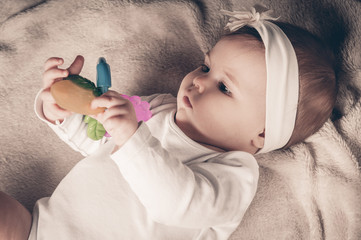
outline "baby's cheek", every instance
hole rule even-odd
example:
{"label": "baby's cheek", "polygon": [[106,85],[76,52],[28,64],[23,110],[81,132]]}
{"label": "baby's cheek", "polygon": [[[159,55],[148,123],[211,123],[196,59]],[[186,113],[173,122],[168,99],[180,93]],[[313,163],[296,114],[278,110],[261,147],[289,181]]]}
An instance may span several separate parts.
{"label": "baby's cheek", "polygon": [[212,103],[212,101],[208,101],[206,100],[204,101],[200,101],[198,107],[197,105],[196,120],[199,126],[200,125],[204,127],[202,128],[206,128],[210,131],[214,128],[219,126],[221,122],[222,114],[222,109],[219,110],[215,103]]}

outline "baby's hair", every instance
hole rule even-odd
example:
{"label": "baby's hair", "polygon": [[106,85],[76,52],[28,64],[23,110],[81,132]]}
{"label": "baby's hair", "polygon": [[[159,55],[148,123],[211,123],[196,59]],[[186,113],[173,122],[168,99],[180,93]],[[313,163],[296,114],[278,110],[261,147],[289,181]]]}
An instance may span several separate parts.
{"label": "baby's hair", "polygon": [[[336,79],[335,74],[334,57],[333,53],[326,46],[322,40],[301,28],[287,23],[277,22],[272,22],[280,27],[290,40],[295,50],[298,62],[299,70],[299,98],[295,126],[291,137],[289,141],[283,149],[287,148],[302,141],[320,129],[331,115],[336,100],[337,92]],[[226,34],[226,36],[233,35],[247,35],[260,42],[264,43],[257,31],[253,28],[248,27],[244,27],[235,32]]]}

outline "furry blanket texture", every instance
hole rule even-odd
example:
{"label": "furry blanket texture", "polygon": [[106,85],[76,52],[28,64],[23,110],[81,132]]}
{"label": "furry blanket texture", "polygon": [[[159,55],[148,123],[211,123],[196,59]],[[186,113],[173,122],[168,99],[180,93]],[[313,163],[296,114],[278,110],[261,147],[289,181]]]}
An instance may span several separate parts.
{"label": "furry blanket texture", "polygon": [[[83,156],[73,151],[53,134],[44,124],[37,119],[33,111],[33,100],[41,85],[43,64],[48,57],[59,56],[65,59],[64,66],[68,66],[77,54],[85,56],[85,64],[82,75],[95,81],[97,59],[105,56],[112,69],[113,88],[126,94],[147,95],[158,92],[169,92],[175,95],[183,76],[202,62],[204,53],[212,47],[222,34],[226,19],[220,14],[219,9],[236,10],[254,5],[257,1],[247,0],[24,0],[0,0],[0,117],[1,127],[0,150],[0,190],[14,197],[31,210],[37,199],[50,195],[60,181]],[[273,0],[262,0],[263,4],[274,10],[275,15],[281,15],[281,20],[300,26],[319,36],[331,46],[337,58],[339,93],[333,117],[317,133],[290,149],[257,156],[260,167],[260,176],[258,192],[243,221],[230,239],[361,239],[361,182],[359,165],[361,160],[361,17],[361,2],[357,0],[319,0],[315,1]]]}

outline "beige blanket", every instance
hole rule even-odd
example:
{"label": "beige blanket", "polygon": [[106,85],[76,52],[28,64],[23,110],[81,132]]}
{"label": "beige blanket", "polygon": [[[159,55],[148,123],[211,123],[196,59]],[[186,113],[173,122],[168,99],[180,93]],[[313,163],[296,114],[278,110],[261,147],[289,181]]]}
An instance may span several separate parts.
{"label": "beige blanket", "polygon": [[[105,57],[111,66],[113,88],[126,94],[146,95],[157,92],[168,92],[176,94],[178,86],[184,75],[202,62],[203,55],[220,37],[225,20],[219,13],[219,9],[239,9],[243,6],[252,6],[256,1],[244,0],[127,0],[58,0],[54,1],[26,0],[0,0],[0,121],[1,125],[0,152],[0,190],[12,195],[31,210],[37,199],[50,195],[59,182],[81,157],[58,139],[33,113],[33,100],[41,85],[41,76],[44,61],[53,55],[65,58],[64,66],[68,66],[77,54],[83,55],[86,60],[82,75],[95,81],[95,66],[99,57]],[[354,0],[319,0],[315,1],[269,0],[262,2],[275,10],[275,14],[282,16],[282,20],[301,26],[318,35],[331,45],[337,56],[338,75],[340,91],[333,119],[328,121],[318,133],[287,151],[279,151],[258,157],[260,168],[260,179],[258,192],[243,221],[231,239],[361,239],[361,182],[359,166],[361,159],[361,102],[360,98],[361,82],[361,2]]]}

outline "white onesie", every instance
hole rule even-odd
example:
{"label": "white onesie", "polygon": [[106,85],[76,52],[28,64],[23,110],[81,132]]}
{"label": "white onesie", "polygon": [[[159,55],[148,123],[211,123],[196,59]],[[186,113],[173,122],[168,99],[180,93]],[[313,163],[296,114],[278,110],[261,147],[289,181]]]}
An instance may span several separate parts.
{"label": "white onesie", "polygon": [[[176,100],[172,95],[161,94],[143,98],[150,102],[153,117],[145,123],[143,122],[133,136],[119,150],[111,154],[115,144],[110,137],[94,142],[86,136],[86,124],[82,121],[83,116],[75,114],[68,118],[61,124],[48,124],[60,138],[87,157],[77,164],[58,185],[51,197],[41,199],[36,203],[33,214],[33,224],[29,239],[84,239],[88,240],[139,239],[155,240],[178,239],[227,239],[240,223],[256,192],[258,177],[258,164],[251,154],[239,151],[219,152],[206,148],[187,137],[174,122],[176,107]],[[41,108],[42,102],[37,98],[35,106],[38,117],[45,121]]]}

